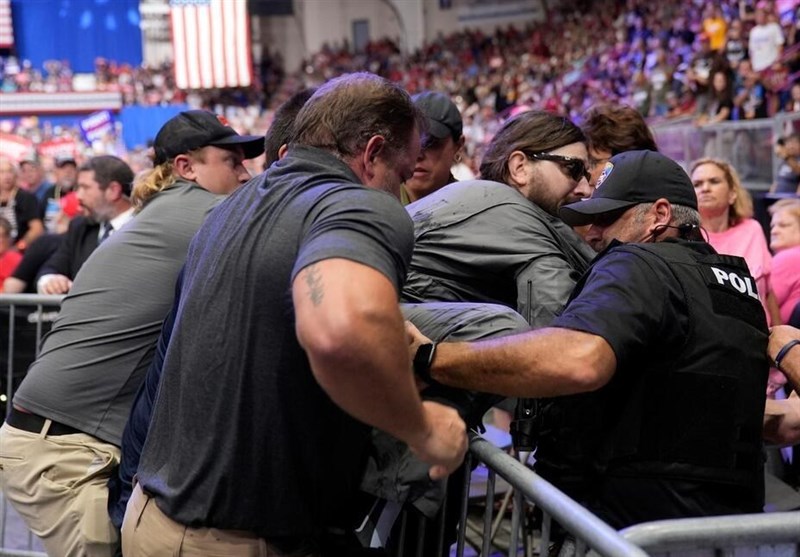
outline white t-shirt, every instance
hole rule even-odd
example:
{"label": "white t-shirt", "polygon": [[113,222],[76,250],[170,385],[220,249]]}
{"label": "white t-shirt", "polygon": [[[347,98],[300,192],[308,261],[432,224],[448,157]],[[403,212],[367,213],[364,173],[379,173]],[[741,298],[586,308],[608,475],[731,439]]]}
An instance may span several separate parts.
{"label": "white t-shirt", "polygon": [[776,62],[779,56],[780,48],[785,42],[782,30],[778,24],[774,23],[769,23],[762,25],[758,25],[752,28],[750,32],[748,45],[753,71],[761,71],[769,67]]}

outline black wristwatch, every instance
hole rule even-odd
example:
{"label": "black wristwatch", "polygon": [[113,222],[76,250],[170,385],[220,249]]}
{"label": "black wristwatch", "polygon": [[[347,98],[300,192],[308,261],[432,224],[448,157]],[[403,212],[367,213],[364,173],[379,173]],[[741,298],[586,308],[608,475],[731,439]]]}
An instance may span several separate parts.
{"label": "black wristwatch", "polygon": [[439,384],[431,377],[430,370],[435,355],[437,343],[433,342],[420,345],[416,352],[413,361],[413,368],[416,375],[417,375],[428,384]]}

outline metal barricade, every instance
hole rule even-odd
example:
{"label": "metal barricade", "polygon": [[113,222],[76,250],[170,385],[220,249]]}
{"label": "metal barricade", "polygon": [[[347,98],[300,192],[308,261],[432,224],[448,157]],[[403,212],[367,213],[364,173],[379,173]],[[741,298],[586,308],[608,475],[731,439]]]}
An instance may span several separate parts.
{"label": "metal barricade", "polygon": [[620,532],[624,538],[645,549],[652,557],[714,557],[720,555],[728,555],[762,557],[795,557],[800,555],[800,512],[775,513],[656,521],[630,527]]}
{"label": "metal barricade", "polygon": [[[576,539],[576,556],[581,557],[590,549],[600,555],[608,557],[646,557],[647,553],[623,537],[593,514],[535,473],[525,465],[499,449],[478,435],[471,435],[468,466],[474,458],[485,464],[489,470],[489,478],[486,496],[481,556],[488,557],[491,551],[495,480],[498,475],[508,482],[515,490],[511,521],[511,540],[508,551],[509,557],[518,555],[519,545],[520,518],[524,501],[535,503],[543,513],[542,532],[538,555],[549,555],[550,529],[553,518]],[[465,526],[467,515],[467,498],[469,494],[469,479],[465,487],[456,552],[457,557],[464,556]],[[525,544],[526,553],[530,554],[532,549]]]}
{"label": "metal barricade", "polygon": [[[468,458],[485,464],[489,471],[480,555],[486,557],[492,556],[493,537],[501,516],[495,517],[495,482],[498,477],[509,483],[515,490],[511,521],[511,539],[507,555],[516,557],[522,548],[525,555],[548,555],[552,520],[556,521],[576,539],[575,555],[629,556],[676,557],[800,557],[800,511],[654,521],[633,526],[618,532],[520,462],[477,435],[472,435]],[[519,541],[521,526],[520,514],[525,502],[534,503],[542,512],[541,537],[538,551]],[[469,489],[468,483],[465,487],[456,551],[457,557],[464,555]]]}
{"label": "metal barricade", "polygon": [[[47,331],[60,306],[63,296],[55,295],[9,294],[0,294],[0,330],[7,333],[0,338],[0,354],[4,349],[5,373],[0,375],[5,383],[0,400],[5,406],[4,417],[10,410],[15,388],[24,376],[28,366],[38,355],[42,337]],[[8,503],[3,496],[0,508],[0,557],[46,557],[45,553],[32,551],[36,544],[33,535],[29,532],[20,518],[8,507]]]}

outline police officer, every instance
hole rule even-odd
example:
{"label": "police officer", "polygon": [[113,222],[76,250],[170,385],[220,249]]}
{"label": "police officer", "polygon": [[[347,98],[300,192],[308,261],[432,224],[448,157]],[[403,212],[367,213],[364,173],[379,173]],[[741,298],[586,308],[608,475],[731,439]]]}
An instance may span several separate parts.
{"label": "police officer", "polygon": [[719,255],[700,236],[696,199],[690,179],[678,164],[658,152],[633,151],[613,156],[602,172],[593,197],[561,208],[561,217],[570,225],[590,224],[587,241],[603,250],[576,287],[563,313],[547,328],[486,342],[430,345],[422,335],[416,336],[410,350],[427,354],[429,380],[475,390],[522,397],[559,397],[543,420],[535,468],[617,529],[648,520],[761,511],[764,502],[760,433],[768,369],[766,352],[768,331],[752,278],[742,258]]}

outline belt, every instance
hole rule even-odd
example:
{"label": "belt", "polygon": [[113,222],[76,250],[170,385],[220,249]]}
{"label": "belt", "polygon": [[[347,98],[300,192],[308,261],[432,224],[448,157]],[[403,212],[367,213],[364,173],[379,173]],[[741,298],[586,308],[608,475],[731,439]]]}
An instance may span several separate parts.
{"label": "belt", "polygon": [[[6,419],[6,423],[15,428],[32,433],[40,433],[45,426],[46,418],[20,410],[12,406],[11,412]],[[52,436],[56,436],[80,433],[84,432],[69,426],[53,421],[52,420],[47,435]]]}

